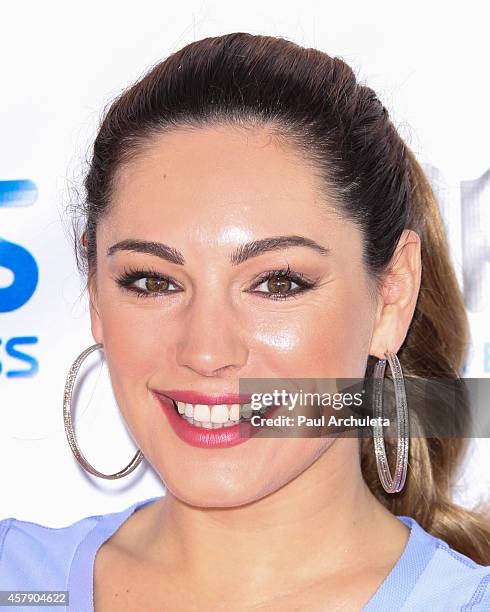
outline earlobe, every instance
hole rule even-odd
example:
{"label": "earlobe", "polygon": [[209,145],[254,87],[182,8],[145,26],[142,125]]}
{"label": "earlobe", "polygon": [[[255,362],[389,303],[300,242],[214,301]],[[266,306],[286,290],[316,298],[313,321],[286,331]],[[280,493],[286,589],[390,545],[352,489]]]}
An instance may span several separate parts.
{"label": "earlobe", "polygon": [[389,351],[397,353],[405,339],[413,316],[420,288],[421,274],[420,238],[416,232],[407,229],[403,232],[392,260],[390,270],[384,282],[380,299],[381,303],[372,336],[369,354],[375,356],[380,359],[385,358],[385,352]]}
{"label": "earlobe", "polygon": [[379,318],[372,336],[371,344],[369,354],[378,357],[378,359],[384,359],[387,351],[396,353],[399,348],[395,339],[400,336],[400,331],[398,328],[398,318],[397,309],[391,304],[384,304]]}

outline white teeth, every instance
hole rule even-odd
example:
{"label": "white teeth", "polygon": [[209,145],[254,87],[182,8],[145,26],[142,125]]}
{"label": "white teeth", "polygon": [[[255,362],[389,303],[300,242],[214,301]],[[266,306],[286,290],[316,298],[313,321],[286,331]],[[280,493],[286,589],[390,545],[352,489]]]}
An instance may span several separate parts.
{"label": "white teeth", "polygon": [[241,405],[237,403],[229,405],[224,404],[218,405],[193,404],[176,401],[178,413],[186,420],[194,425],[213,429],[235,425],[240,422],[240,416],[244,419],[249,419],[252,414],[251,403]]}
{"label": "white teeth", "polygon": [[220,424],[225,423],[229,420],[229,410],[226,404],[220,405],[213,405],[211,409],[211,421],[216,424]]}
{"label": "white teeth", "polygon": [[200,404],[195,404],[193,410],[193,419],[202,422],[210,422],[210,409],[208,405]]}
{"label": "white teeth", "polygon": [[231,407],[229,417],[230,420],[238,421],[240,417],[240,405],[238,404],[232,404]]}
{"label": "white teeth", "polygon": [[241,416],[245,418],[250,418],[252,413],[252,411],[251,404],[249,403],[247,404],[242,405],[241,412]]}

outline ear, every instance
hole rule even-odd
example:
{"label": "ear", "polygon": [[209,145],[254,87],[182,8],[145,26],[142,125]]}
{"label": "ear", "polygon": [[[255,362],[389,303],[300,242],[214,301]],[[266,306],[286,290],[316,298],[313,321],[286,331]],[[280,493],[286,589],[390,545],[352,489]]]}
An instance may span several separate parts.
{"label": "ear", "polygon": [[421,265],[421,245],[419,235],[413,230],[405,229],[401,236],[391,262],[391,266],[384,282],[379,300],[375,326],[370,347],[370,355],[376,356],[380,359],[384,359],[387,351],[396,353],[405,340],[415,309],[420,287],[422,266]]}
{"label": "ear", "polygon": [[96,343],[103,343],[103,333],[102,324],[97,304],[96,280],[94,271],[89,271],[87,286],[89,297],[89,305],[92,335]]}
{"label": "ear", "polygon": [[[97,306],[96,277],[96,273],[89,263],[88,270],[87,288],[89,299],[89,307],[91,323],[91,329],[93,337],[96,343],[103,343],[102,325]],[[81,237],[81,241],[82,247],[85,252],[85,257],[87,257],[87,234],[85,230]]]}

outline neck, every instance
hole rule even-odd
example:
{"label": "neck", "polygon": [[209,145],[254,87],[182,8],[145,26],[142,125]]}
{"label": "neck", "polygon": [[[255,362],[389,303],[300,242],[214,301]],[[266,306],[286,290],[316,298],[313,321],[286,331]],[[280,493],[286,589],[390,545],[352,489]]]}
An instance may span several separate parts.
{"label": "neck", "polygon": [[379,527],[399,537],[402,533],[406,541],[406,529],[370,492],[362,477],[359,460],[358,440],[353,438],[338,438],[315,462],[285,485],[273,493],[245,505],[223,508],[205,508],[188,505],[169,493],[154,504],[152,519],[146,522],[146,535],[138,534],[138,542],[146,557],[156,564],[181,576],[197,591],[219,593],[228,585],[229,593],[243,601],[252,594],[261,593],[265,599],[277,589],[277,584],[286,584],[292,589],[306,583],[350,571],[361,562],[387,550],[379,548]]}

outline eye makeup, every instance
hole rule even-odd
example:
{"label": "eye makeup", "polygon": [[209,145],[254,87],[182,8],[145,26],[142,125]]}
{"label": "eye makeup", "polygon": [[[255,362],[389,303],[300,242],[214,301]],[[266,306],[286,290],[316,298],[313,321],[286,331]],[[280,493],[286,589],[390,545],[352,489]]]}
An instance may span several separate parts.
{"label": "eye makeup", "polygon": [[[248,292],[260,295],[266,299],[285,300],[296,297],[317,287],[317,282],[308,278],[303,274],[292,270],[288,264],[287,268],[273,269],[264,272],[255,280]],[[129,267],[124,269],[122,273],[114,279],[123,290],[135,294],[139,297],[152,298],[179,292],[183,290],[171,277],[162,274],[151,268],[141,268]],[[261,285],[273,281],[289,283],[297,284],[297,288],[290,290],[286,293],[261,291],[254,290]],[[163,282],[164,288],[155,285],[151,288],[151,281]],[[167,289],[171,285],[177,286],[177,290]],[[144,281],[143,286],[136,285],[140,281]]]}

